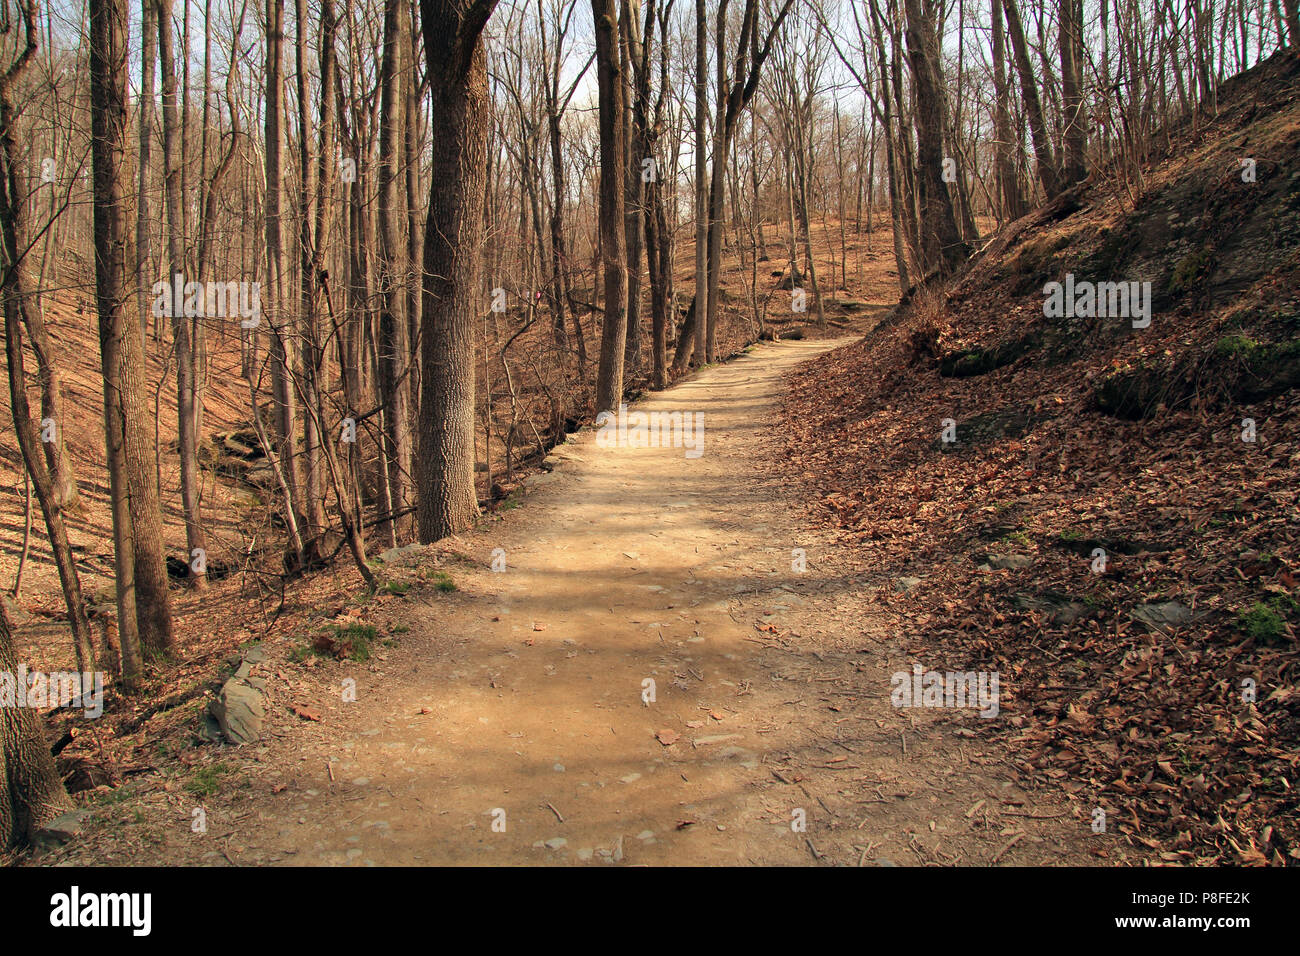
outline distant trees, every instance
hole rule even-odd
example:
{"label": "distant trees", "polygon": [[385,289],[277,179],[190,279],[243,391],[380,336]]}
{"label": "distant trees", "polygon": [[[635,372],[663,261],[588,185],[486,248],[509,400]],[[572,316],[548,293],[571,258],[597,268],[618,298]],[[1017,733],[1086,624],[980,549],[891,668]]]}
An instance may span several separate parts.
{"label": "distant trees", "polygon": [[[17,145],[15,87],[31,65],[40,41],[34,0],[25,0],[17,7],[22,20],[22,47],[0,77],[0,297],[3,307],[11,414],[23,462],[43,514],[68,613],[78,667],[83,671],[93,670],[95,659],[79,578],[65,522],[65,510],[75,502],[75,484],[68,469],[61,434],[64,423],[58,378],[38,299],[31,294],[22,244],[26,231],[26,202],[20,184],[21,156]],[[30,332],[42,390],[41,421],[33,417],[27,393],[24,332]]]}
{"label": "distant trees", "polygon": [[[1109,177],[1121,202],[1140,196],[1144,165],[1181,117],[1212,114],[1225,76],[1298,41],[1294,1],[1103,3],[1098,0],[721,0],[500,0],[430,0],[231,0],[179,7],[171,0],[141,0],[133,38],[124,0],[93,0],[87,44],[59,8],[18,0],[12,29],[0,33],[0,286],[17,453],[45,523],[80,666],[97,662],[68,525],[80,492],[68,446],[58,332],[41,299],[65,304],[82,282],[73,253],[93,253],[122,675],[138,687],[147,658],[175,650],[165,558],[190,587],[203,589],[209,549],[248,570],[247,586],[269,590],[347,550],[367,587],[366,548],[455,535],[513,490],[519,465],[535,463],[581,421],[626,399],[629,389],[662,385],[779,323],[830,320],[884,226],[898,292],[956,268],[984,233],[1092,177]],[[220,480],[204,419],[208,388],[236,376],[243,401],[239,441],[257,461],[261,518],[215,514],[206,497]],[[255,315],[218,314],[171,285],[177,273],[187,283],[253,286]],[[125,71],[139,50],[138,95],[130,99]],[[811,316],[793,311],[806,289]]]}

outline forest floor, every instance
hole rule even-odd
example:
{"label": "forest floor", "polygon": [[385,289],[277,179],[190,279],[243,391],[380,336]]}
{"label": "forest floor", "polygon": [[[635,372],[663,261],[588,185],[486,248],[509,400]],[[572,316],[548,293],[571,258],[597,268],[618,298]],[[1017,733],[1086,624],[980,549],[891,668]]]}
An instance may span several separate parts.
{"label": "forest floor", "polygon": [[[44,864],[554,864],[558,863],[912,865],[1122,862],[1136,851],[1090,829],[1053,789],[1024,790],[1004,741],[978,739],[971,727],[985,722],[976,710],[891,706],[891,674],[912,668],[916,642],[885,626],[871,569],[827,529],[812,530],[779,474],[781,393],[794,366],[848,340],[763,343],[635,406],[639,411],[705,411],[704,454],[693,459],[681,448],[598,447],[594,430],[584,429],[556,451],[557,467],[530,484],[520,503],[465,534],[390,560],[384,579],[401,583],[379,600],[340,609],[336,621],[369,623],[386,637],[365,663],[306,655],[302,635],[282,634],[263,641],[270,705],[262,742],[240,748],[201,746],[88,797],[93,816],[85,838],[32,860]],[[489,568],[494,550],[504,551],[505,571]],[[806,554],[806,571],[795,571],[795,548]],[[344,701],[349,677],[355,681],[355,702]]]}

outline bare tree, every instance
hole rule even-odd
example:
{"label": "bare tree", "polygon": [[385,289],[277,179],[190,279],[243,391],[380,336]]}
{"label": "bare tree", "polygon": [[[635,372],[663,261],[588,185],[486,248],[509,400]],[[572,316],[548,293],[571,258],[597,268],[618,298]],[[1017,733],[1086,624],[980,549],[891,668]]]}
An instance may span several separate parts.
{"label": "bare tree", "polygon": [[599,92],[600,188],[600,232],[604,277],[604,319],[602,325],[601,354],[597,382],[596,404],[598,410],[616,409],[623,394],[624,351],[627,332],[627,239],[625,219],[626,142],[627,124],[623,67],[619,54],[617,7],[614,0],[592,0],[596,42],[596,62]]}
{"label": "bare tree", "polygon": [[485,54],[481,36],[497,0],[421,0],[421,18],[432,103],[430,137],[433,147],[428,216],[425,231],[421,345],[423,352],[417,490],[419,539],[428,543],[467,528],[478,513],[474,479],[474,323],[480,271],[487,142],[491,114]]}
{"label": "bare tree", "polygon": [[125,655],[136,634],[145,654],[169,656],[173,648],[171,611],[163,554],[159,492],[155,477],[155,449],[145,388],[143,342],[138,326],[128,321],[125,305],[130,292],[126,284],[123,150],[125,146],[126,108],[127,27],[124,0],[96,0],[91,5],[90,57],[95,271],[104,389],[105,424],[116,551],[119,630]]}

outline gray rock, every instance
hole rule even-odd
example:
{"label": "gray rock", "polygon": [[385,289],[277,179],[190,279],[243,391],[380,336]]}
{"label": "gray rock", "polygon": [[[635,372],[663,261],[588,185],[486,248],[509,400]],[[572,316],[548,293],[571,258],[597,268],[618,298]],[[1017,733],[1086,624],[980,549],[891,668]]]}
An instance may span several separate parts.
{"label": "gray rock", "polygon": [[39,845],[54,846],[65,844],[74,838],[80,835],[85,825],[93,816],[89,810],[80,809],[66,812],[47,823],[36,832],[36,840]]}
{"label": "gray rock", "polygon": [[1028,555],[1014,554],[1007,554],[1003,555],[989,555],[987,562],[992,569],[1009,570],[1023,569],[1031,566],[1034,562],[1034,558]]}
{"label": "gray rock", "polygon": [[911,590],[922,583],[922,579],[914,577],[900,577],[895,583],[894,587],[897,592],[904,593]]}
{"label": "gray rock", "polygon": [[1016,607],[1026,610],[1033,610],[1046,613],[1051,623],[1055,625],[1070,625],[1090,612],[1088,605],[1071,599],[1065,595],[1049,592],[1041,595],[1024,594],[1015,596],[1011,601]]}
{"label": "gray rock", "polygon": [[1177,601],[1170,601],[1140,605],[1131,612],[1133,619],[1163,631],[1169,631],[1190,621],[1194,615],[1191,608]]}
{"label": "gray rock", "polygon": [[207,712],[206,710],[202,717],[202,724],[200,728],[200,737],[205,740],[212,743],[221,743],[223,738],[220,725],[211,713],[211,704]]}
{"label": "gray rock", "polygon": [[209,706],[209,714],[216,722],[225,740],[232,744],[250,743],[259,739],[265,716],[265,682],[257,677],[231,677],[223,686],[219,695]]}
{"label": "gray rock", "polygon": [[385,551],[378,555],[378,560],[387,563],[394,563],[408,557],[420,554],[424,551],[425,546],[419,543],[414,543],[403,547],[393,548]]}

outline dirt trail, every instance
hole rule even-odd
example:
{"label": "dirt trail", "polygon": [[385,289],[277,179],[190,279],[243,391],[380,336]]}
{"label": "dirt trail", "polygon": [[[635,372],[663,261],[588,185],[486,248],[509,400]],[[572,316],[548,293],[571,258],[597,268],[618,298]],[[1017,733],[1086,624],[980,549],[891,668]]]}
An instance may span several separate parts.
{"label": "dirt trail", "polygon": [[[561,464],[538,481],[521,506],[449,543],[442,565],[458,587],[453,593],[424,590],[385,604],[383,616],[411,629],[367,665],[327,664],[281,691],[266,746],[222,752],[250,785],[225,787],[205,802],[210,835],[195,838],[182,823],[142,841],[170,862],[333,864],[534,864],[563,863],[718,864],[1084,862],[1084,824],[1057,802],[1018,790],[994,746],[973,737],[975,711],[894,710],[888,675],[911,665],[904,642],[872,625],[872,607],[883,592],[822,533],[802,532],[799,503],[770,472],[776,405],[785,372],[835,342],[769,343],[634,407],[638,411],[704,412],[704,454],[690,459],[683,448],[600,448],[589,429],[557,451]],[[288,702],[309,705],[323,718],[310,724],[283,713]],[[339,686],[348,675],[356,679],[357,702],[343,703]],[[173,798],[171,810],[188,824],[194,800]],[[806,551],[806,572],[792,570],[795,548]],[[504,572],[487,567],[497,548],[505,552]],[[654,702],[642,701],[646,679],[654,681]]]}

